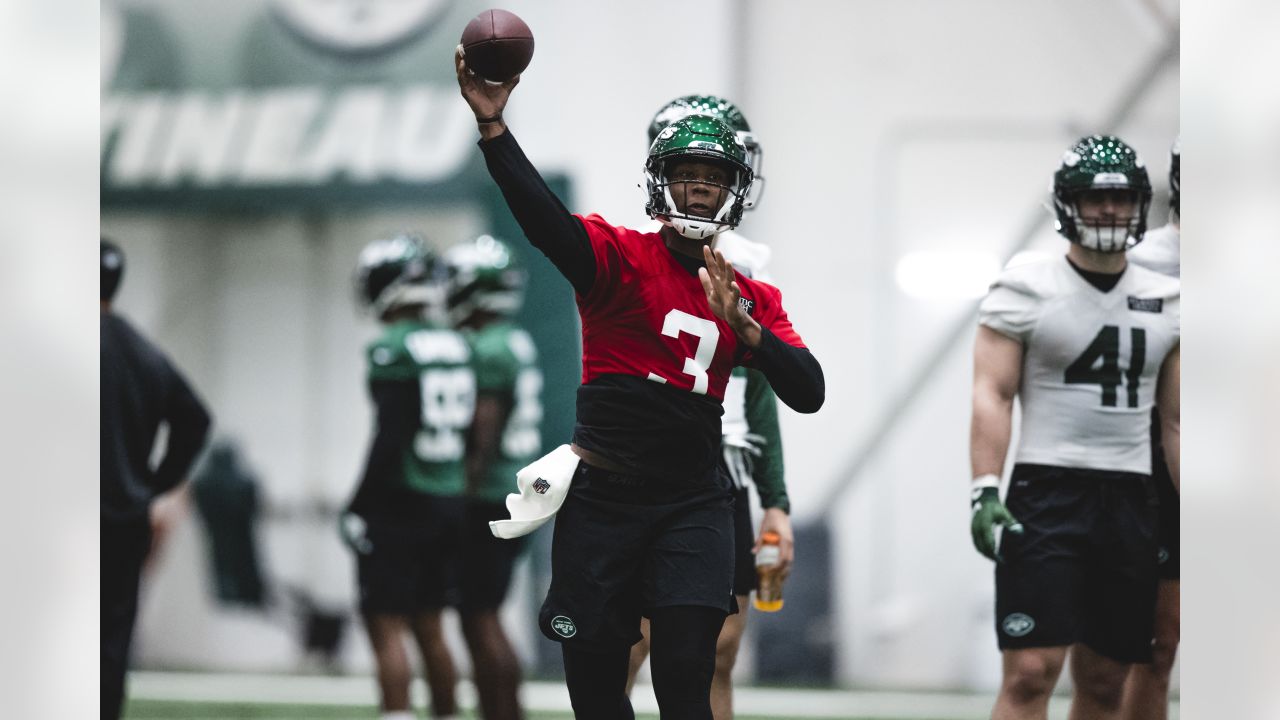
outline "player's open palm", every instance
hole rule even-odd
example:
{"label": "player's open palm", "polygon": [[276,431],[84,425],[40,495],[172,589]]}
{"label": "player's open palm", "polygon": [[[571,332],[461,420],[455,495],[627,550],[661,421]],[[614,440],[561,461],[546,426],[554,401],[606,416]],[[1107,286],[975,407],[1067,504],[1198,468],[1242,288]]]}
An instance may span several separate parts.
{"label": "player's open palm", "polygon": [[741,308],[739,302],[741,291],[735,279],[735,273],[731,262],[718,250],[713,251],[709,246],[704,246],[703,250],[706,267],[699,269],[699,276],[707,298],[708,303],[714,315],[723,320],[736,330],[750,323],[750,318]]}
{"label": "player's open palm", "polygon": [[455,51],[455,66],[460,90],[462,95],[478,119],[500,117],[506,105],[512,90],[519,82],[519,75],[501,84],[488,81],[467,68],[462,46],[458,45]]}

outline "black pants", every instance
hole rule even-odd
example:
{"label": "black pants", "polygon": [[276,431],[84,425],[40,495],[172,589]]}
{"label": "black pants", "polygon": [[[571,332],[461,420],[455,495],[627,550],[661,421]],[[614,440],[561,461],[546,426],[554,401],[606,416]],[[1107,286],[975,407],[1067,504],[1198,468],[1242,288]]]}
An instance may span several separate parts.
{"label": "black pants", "polygon": [[[654,608],[651,619],[651,664],[655,694],[663,720],[712,720],[710,693],[715,667],[716,643],[726,615],[724,610],[694,605]],[[634,712],[625,691],[630,649],[625,643],[610,650],[598,650],[572,643],[561,643],[567,684],[575,716],[579,720],[634,720]]]}
{"label": "black pants", "polygon": [[151,539],[149,519],[144,516],[139,519],[122,522],[103,518],[101,525],[101,552],[100,556],[101,588],[100,594],[101,616],[100,636],[101,646],[100,670],[101,674],[101,719],[114,720],[120,717],[125,693],[125,675],[127,667],[132,633],[137,613],[139,588],[142,566],[149,548]]}

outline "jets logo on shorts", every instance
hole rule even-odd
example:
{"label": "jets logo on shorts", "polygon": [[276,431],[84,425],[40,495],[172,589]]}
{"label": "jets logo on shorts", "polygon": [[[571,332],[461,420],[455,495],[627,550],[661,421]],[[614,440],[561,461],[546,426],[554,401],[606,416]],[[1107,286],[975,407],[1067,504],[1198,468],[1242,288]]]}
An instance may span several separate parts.
{"label": "jets logo on shorts", "polygon": [[576,633],[576,626],[572,620],[565,616],[557,616],[552,619],[551,624],[552,629],[559,635],[565,638],[572,638]]}
{"label": "jets logo on shorts", "polygon": [[1012,637],[1021,637],[1026,635],[1034,629],[1035,625],[1034,619],[1027,615],[1022,613],[1012,613],[1005,618],[1002,624],[1002,628],[1005,633]]}
{"label": "jets logo on shorts", "polygon": [[540,477],[532,484],[532,487],[537,494],[545,494],[550,488],[549,482]]}

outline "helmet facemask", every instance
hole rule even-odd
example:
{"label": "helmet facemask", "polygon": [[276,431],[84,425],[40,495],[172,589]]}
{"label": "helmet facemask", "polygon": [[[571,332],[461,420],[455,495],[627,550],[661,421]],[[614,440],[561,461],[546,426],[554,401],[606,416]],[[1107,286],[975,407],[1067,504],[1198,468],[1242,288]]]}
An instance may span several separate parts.
{"label": "helmet facemask", "polygon": [[[652,214],[665,224],[670,226],[683,236],[695,240],[706,240],[739,224],[746,202],[746,195],[741,186],[738,170],[729,166],[722,169],[728,178],[727,182],[718,182],[713,179],[674,176],[674,172],[687,162],[700,160],[696,157],[676,156],[657,163],[656,172],[651,175],[649,181],[651,207],[659,211]],[[688,208],[690,204],[700,204],[703,198],[690,197],[690,193],[698,186],[714,189],[705,202],[711,211],[711,216],[689,211],[681,212],[680,207]]]}
{"label": "helmet facemask", "polygon": [[[1139,192],[1124,185],[1113,187],[1101,186],[1071,194],[1063,201],[1055,200],[1063,231],[1070,229],[1071,233],[1068,237],[1085,248],[1105,253],[1123,252],[1136,245],[1144,235],[1146,227],[1145,217],[1150,203],[1149,196],[1144,200]],[[1099,208],[1107,205],[1118,207],[1120,211],[1109,215]],[[1092,211],[1081,211],[1082,200],[1085,205],[1094,204]]]}
{"label": "helmet facemask", "polygon": [[747,163],[753,171],[753,181],[744,204],[744,210],[753,210],[758,206],[765,188],[766,180],[762,173],[763,157],[763,149],[753,133],[749,131],[738,131],[737,136],[747,150]]}
{"label": "helmet facemask", "polygon": [[1072,242],[1094,251],[1106,253],[1125,252],[1143,239],[1147,225],[1147,215],[1152,199],[1152,189],[1146,169],[1132,148],[1114,136],[1095,135],[1082,138],[1064,155],[1061,165],[1054,175],[1052,194],[1058,232]]}
{"label": "helmet facemask", "polygon": [[[737,134],[724,123],[708,116],[694,115],[677,121],[660,132],[652,145],[645,166],[645,180],[648,199],[645,211],[686,238],[704,241],[738,225],[745,209],[754,177],[751,166],[747,162],[747,150]],[[713,196],[705,199],[689,196],[694,187],[713,188]],[[701,164],[715,167],[702,170],[700,175],[683,173],[689,164]],[[705,214],[689,210],[689,205],[701,203],[708,206]]]}

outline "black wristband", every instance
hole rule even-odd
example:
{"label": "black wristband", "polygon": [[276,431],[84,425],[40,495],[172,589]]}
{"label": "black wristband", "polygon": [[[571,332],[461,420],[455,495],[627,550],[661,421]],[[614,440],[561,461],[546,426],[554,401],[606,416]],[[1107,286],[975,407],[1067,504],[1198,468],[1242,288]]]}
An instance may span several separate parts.
{"label": "black wristband", "polygon": [[490,124],[498,122],[502,120],[502,116],[501,113],[491,117],[481,118],[477,117],[476,120],[478,124]]}

